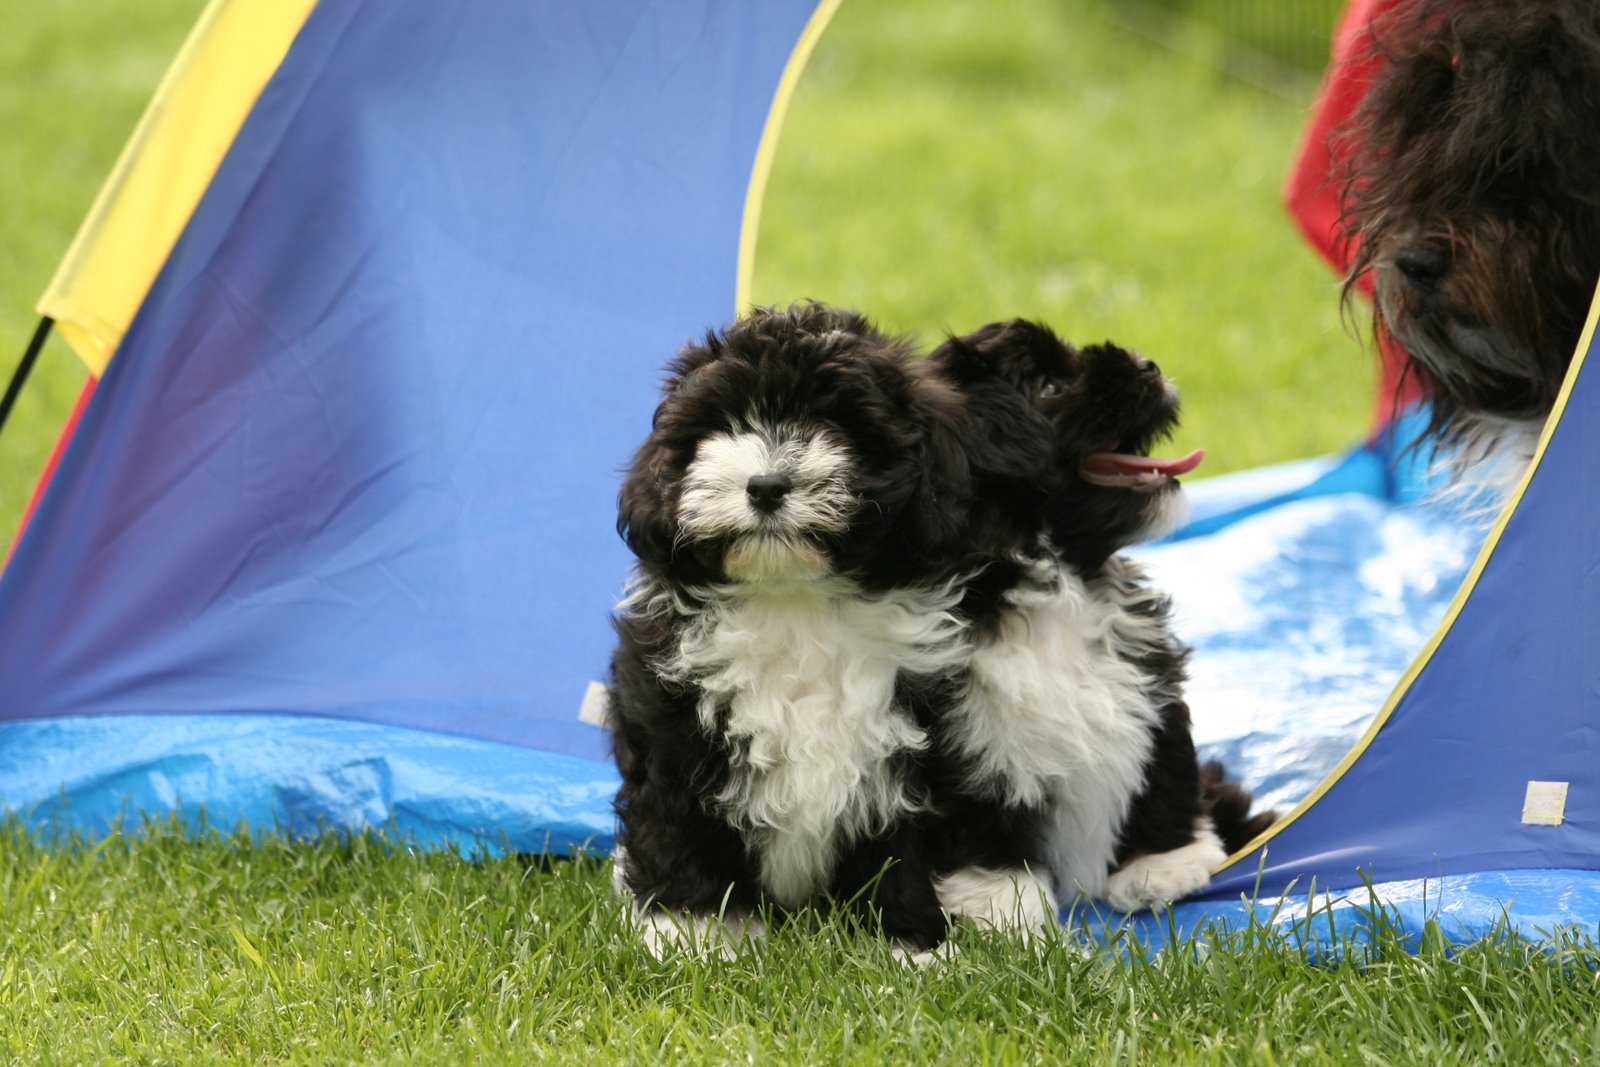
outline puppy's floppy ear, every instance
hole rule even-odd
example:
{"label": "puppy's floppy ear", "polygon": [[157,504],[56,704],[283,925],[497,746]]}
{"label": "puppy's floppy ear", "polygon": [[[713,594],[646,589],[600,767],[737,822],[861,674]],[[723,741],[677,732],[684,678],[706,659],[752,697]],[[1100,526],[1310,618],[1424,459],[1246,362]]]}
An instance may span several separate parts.
{"label": "puppy's floppy ear", "polygon": [[[701,343],[686,343],[674,356],[667,367],[667,375],[662,384],[661,393],[663,399],[673,396],[698,371],[720,358],[726,350],[726,341],[720,333],[714,330],[708,332]],[[659,419],[660,411],[659,407],[655,415]]]}
{"label": "puppy's floppy ear", "polygon": [[988,324],[966,335],[951,335],[922,361],[922,365],[933,370],[958,388],[970,380],[987,378],[995,372],[987,353],[994,339],[1004,331],[1008,324],[998,322]]}
{"label": "puppy's floppy ear", "polygon": [[927,368],[946,380],[963,399],[963,415],[957,432],[973,477],[1037,484],[1052,453],[1053,431],[1049,422],[1030,402],[1028,388],[1036,370],[1035,345],[1040,342],[1039,327],[1024,320],[991,323],[967,335],[950,338],[926,358]]}
{"label": "puppy's floppy ear", "polygon": [[921,432],[922,475],[924,501],[919,513],[924,526],[922,535],[929,544],[947,547],[964,532],[972,501],[972,471],[962,429],[964,410],[960,393],[923,363],[913,378],[911,394]]}
{"label": "puppy's floppy ear", "polygon": [[640,450],[619,491],[617,529],[619,534],[642,563],[664,565],[670,560],[674,546],[674,532],[673,507],[663,489],[666,457],[658,446],[648,441]]}
{"label": "puppy's floppy ear", "polygon": [[674,504],[668,492],[673,456],[666,440],[673,435],[670,426],[682,416],[674,399],[696,375],[727,353],[727,339],[719,332],[711,329],[699,343],[687,343],[672,357],[661,387],[661,401],[653,414],[651,436],[641,445],[619,491],[617,531],[641,562],[664,565],[670,561],[675,545],[676,518]]}

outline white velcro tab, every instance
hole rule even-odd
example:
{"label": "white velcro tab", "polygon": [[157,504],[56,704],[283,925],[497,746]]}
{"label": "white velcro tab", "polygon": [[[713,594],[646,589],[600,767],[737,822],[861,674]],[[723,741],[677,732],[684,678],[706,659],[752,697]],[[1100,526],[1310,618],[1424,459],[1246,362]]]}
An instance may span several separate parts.
{"label": "white velcro tab", "polygon": [[605,685],[599,682],[591,681],[586,690],[578,715],[580,721],[600,727],[606,727],[608,719],[609,691]]}
{"label": "white velcro tab", "polygon": [[1568,789],[1568,782],[1528,781],[1521,820],[1523,824],[1536,825],[1559,826],[1563,821]]}

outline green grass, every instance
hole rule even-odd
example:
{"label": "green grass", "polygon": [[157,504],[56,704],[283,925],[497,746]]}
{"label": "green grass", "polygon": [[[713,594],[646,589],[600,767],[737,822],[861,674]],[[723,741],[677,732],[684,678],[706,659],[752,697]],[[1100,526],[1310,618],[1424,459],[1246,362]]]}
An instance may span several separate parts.
{"label": "green grass", "polygon": [[956,959],[917,969],[895,961],[883,945],[823,918],[780,931],[760,950],[728,959],[651,958],[625,931],[598,862],[529,863],[512,857],[470,864],[444,854],[417,854],[373,835],[309,845],[211,834],[194,839],[163,823],[92,846],[42,848],[36,838],[0,823],[0,1063],[665,1063],[1040,1064],[1593,1062],[1600,1049],[1595,945],[1573,939],[1558,953],[1543,953],[1508,935],[1450,956],[1435,936],[1409,955],[1382,923],[1371,947],[1318,966],[1265,926],[1231,936],[1209,951],[1173,951],[1156,959],[1088,951],[1076,936],[1025,946],[964,931]]}

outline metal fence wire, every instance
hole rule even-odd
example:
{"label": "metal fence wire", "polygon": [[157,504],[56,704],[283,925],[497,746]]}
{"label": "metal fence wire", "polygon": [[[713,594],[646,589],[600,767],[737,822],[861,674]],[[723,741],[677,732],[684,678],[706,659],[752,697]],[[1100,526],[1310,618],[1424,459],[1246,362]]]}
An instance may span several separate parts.
{"label": "metal fence wire", "polygon": [[1331,34],[1346,0],[1111,0],[1120,19],[1138,31],[1173,43],[1184,36],[1173,32],[1174,28],[1197,28],[1225,43],[1222,62],[1231,72],[1256,81],[1294,81],[1314,83],[1327,64]]}

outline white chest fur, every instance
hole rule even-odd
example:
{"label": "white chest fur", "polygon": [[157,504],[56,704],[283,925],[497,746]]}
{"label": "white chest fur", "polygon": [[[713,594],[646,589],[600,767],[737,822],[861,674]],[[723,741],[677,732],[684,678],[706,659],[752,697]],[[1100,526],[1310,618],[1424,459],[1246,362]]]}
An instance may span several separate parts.
{"label": "white chest fur", "polygon": [[956,741],[983,780],[1000,780],[1014,802],[1047,805],[1055,821],[1046,850],[1056,891],[1064,901],[1082,892],[1097,896],[1104,890],[1118,835],[1132,799],[1144,783],[1156,715],[1148,690],[1149,678],[1125,658],[1164,639],[1160,624],[1130,610],[1129,596],[1113,581],[1086,583],[1064,570],[1044,589],[1019,590],[993,638],[974,648],[970,689],[954,724]]}
{"label": "white chest fur", "polygon": [[838,580],[730,593],[712,600],[687,630],[672,662],[660,665],[667,673],[693,681],[700,689],[699,716],[707,728],[720,728],[734,745],[730,782],[718,799],[724,811],[757,847],[765,890],[782,903],[797,904],[822,889],[843,844],[878,830],[920,802],[893,773],[893,759],[928,743],[925,734],[894,702],[897,673],[936,674],[959,666],[969,654],[964,625],[950,612],[954,598],[947,592],[911,592],[868,598]]}

